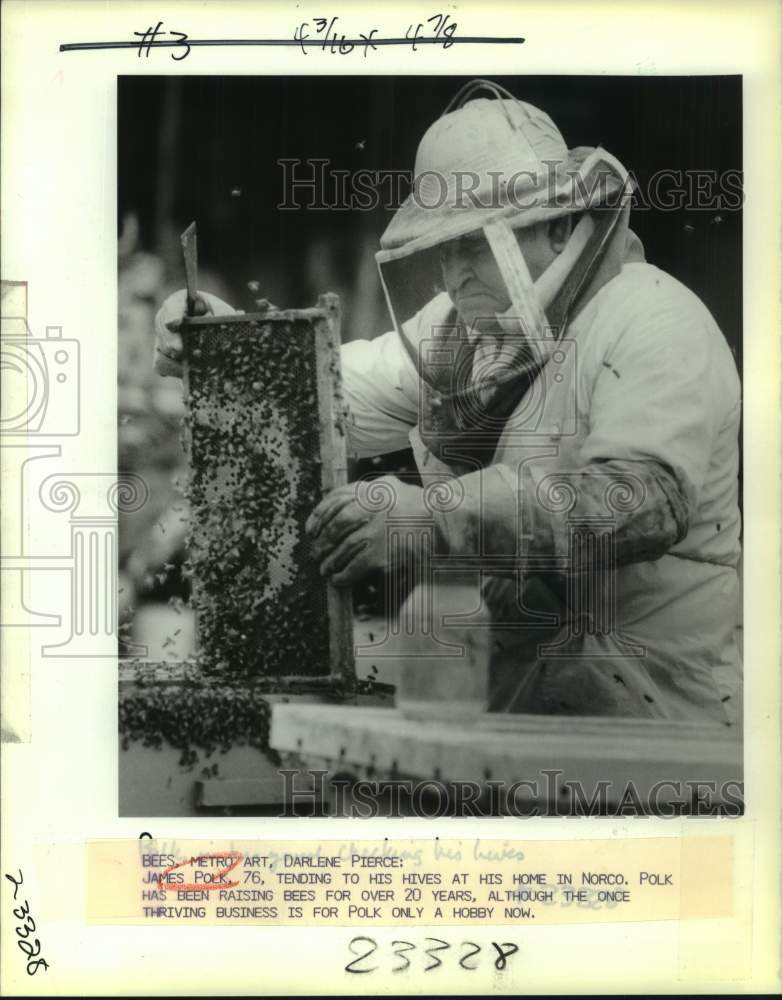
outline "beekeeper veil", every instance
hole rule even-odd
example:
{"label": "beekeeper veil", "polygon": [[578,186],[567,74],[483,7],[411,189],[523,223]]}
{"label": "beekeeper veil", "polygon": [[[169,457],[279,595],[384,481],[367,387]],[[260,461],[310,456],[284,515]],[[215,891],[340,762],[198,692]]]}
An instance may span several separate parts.
{"label": "beekeeper veil", "polygon": [[[497,424],[525,381],[529,383],[552,351],[579,299],[613,248],[625,246],[631,189],[628,175],[618,160],[599,147],[569,149],[552,119],[542,111],[513,97],[507,90],[486,80],[467,83],[423,136],[416,155],[413,188],[383,234],[376,258],[393,322],[426,384],[440,395],[480,393],[481,424],[486,430],[488,397],[493,398]],[[483,244],[488,242],[505,289],[503,306],[465,325],[443,284],[442,259],[449,246]],[[514,231],[570,214],[579,217],[564,249],[533,283]],[[480,361],[485,329],[503,330],[501,353]],[[621,249],[613,267],[621,268]],[[474,97],[481,90],[491,97]]]}

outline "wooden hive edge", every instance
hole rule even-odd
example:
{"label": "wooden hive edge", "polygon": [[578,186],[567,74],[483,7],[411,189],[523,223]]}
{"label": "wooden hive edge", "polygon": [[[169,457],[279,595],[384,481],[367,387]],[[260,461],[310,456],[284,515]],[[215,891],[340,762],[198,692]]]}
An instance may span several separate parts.
{"label": "wooden hive edge", "polygon": [[242,323],[264,323],[275,322],[288,323],[300,321],[320,322],[329,320],[327,313],[323,308],[313,307],[304,309],[272,310],[261,312],[245,312],[222,315],[209,315],[193,317],[185,317],[182,322],[182,329],[217,325],[234,325]]}

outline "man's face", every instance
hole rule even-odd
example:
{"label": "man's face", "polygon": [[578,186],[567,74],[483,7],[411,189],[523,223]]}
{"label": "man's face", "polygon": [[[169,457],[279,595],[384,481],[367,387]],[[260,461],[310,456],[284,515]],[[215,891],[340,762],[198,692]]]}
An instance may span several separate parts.
{"label": "man's face", "polygon": [[[440,250],[441,271],[446,290],[466,326],[472,327],[476,320],[493,317],[508,310],[511,304],[510,296],[491,249],[482,232],[476,232],[444,243]],[[514,231],[533,281],[537,279],[557,254],[558,250],[553,247],[547,224],[540,224]]]}

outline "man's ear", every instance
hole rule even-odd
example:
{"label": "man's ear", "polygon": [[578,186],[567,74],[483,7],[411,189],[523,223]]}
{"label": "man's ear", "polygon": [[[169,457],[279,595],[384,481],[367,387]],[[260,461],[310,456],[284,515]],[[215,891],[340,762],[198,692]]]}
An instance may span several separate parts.
{"label": "man's ear", "polygon": [[572,221],[570,215],[565,215],[550,221],[548,228],[548,234],[549,242],[553,251],[558,254],[562,252],[569,239],[572,229]]}

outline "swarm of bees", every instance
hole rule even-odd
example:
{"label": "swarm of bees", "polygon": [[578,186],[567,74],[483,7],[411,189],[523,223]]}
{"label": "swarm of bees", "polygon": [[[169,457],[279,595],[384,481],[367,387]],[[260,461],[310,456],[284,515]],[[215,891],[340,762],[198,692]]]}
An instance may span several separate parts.
{"label": "swarm of bees", "polygon": [[188,372],[188,408],[185,437],[192,469],[187,493],[191,504],[189,554],[201,660],[210,675],[228,679],[329,674],[329,635],[326,588],[304,532],[305,521],[322,496],[315,340],[311,322],[281,314],[194,326],[184,335]]}
{"label": "swarm of bees", "polygon": [[[123,749],[136,742],[158,749],[167,744],[180,751],[179,766],[190,770],[235,745],[249,744],[278,762],[269,745],[270,711],[267,696],[288,690],[291,677],[319,684],[330,676],[330,632],[327,587],[304,530],[305,521],[322,496],[320,419],[317,373],[316,333],[310,318],[280,313],[273,307],[259,314],[194,323],[183,336],[187,366],[187,390],[183,433],[191,474],[185,490],[190,503],[188,553],[181,575],[191,582],[191,604],[197,616],[198,658],[183,665],[186,674],[173,695],[162,693],[154,678],[156,664],[137,664],[136,682],[120,701],[120,730]],[[340,401],[338,372],[329,372],[335,402]],[[208,763],[201,774],[214,777],[216,765]]]}
{"label": "swarm of bees", "polygon": [[[209,683],[207,679],[193,675],[177,686],[176,697],[162,697],[160,686],[145,676],[145,666],[139,665],[133,691],[119,700],[119,723],[122,750],[127,750],[133,742],[160,750],[166,743],[179,752],[178,766],[189,770],[218,754],[223,755],[235,745],[252,745],[274,763],[280,759],[269,746],[270,708],[265,698],[266,692],[255,689]],[[202,768],[201,777],[215,777],[219,771],[219,763],[214,761]],[[154,665],[147,665],[147,672],[154,673]]]}

